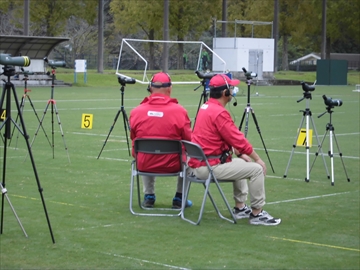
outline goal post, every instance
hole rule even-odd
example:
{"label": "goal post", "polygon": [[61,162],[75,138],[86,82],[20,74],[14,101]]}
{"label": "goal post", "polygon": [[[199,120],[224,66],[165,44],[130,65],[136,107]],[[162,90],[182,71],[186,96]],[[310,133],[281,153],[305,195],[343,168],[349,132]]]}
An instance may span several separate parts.
{"label": "goal post", "polygon": [[[220,63],[221,70],[217,70],[218,73],[226,73],[226,63],[221,57],[202,41],[176,41],[154,40],[132,39],[123,39],[121,43],[116,71],[116,75],[128,78],[131,77],[127,73],[131,70],[137,70],[142,72],[134,78],[139,84],[148,84],[151,78],[152,74],[148,75],[148,71],[161,70],[162,55],[164,44],[168,44],[169,53],[168,64],[170,61],[169,68],[170,76],[173,71],[178,71],[182,69],[194,70],[194,77],[195,75],[195,71],[206,67],[210,71],[210,66],[206,66],[203,60],[205,54],[209,62],[215,62]],[[198,81],[172,81],[173,84],[197,84],[200,82]],[[179,56],[181,52],[183,55]]]}

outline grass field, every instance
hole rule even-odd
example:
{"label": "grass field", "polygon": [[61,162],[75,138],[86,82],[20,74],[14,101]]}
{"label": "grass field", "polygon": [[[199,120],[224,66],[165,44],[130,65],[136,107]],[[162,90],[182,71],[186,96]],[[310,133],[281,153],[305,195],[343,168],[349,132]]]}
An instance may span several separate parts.
{"label": "grass field", "polygon": [[[55,98],[63,132],[63,139],[54,113],[54,155],[45,134],[52,140],[52,115],[50,106],[43,120],[45,132],[40,128],[32,146],[32,151],[55,241],[52,241],[41,198],[24,139],[16,130],[7,149],[5,174],[7,194],[29,238],[25,237],[4,195],[3,231],[0,237],[0,269],[358,269],[360,261],[359,214],[359,143],[360,139],[359,114],[359,93],[353,92],[354,86],[317,86],[309,103],[319,140],[322,141],[330,118],[328,113],[318,119],[320,114],[327,110],[321,95],[343,100],[343,106],[333,108],[332,120],[339,148],[342,153],[346,172],[352,181],[348,181],[334,141],[334,187],[328,178],[322,158],[318,157],[311,171],[309,183],[304,181],[306,174],[306,152],[303,146],[297,146],[289,159],[303,114],[299,111],[306,109],[306,101],[296,102],[304,96],[301,86],[252,86],[250,91],[251,105],[256,115],[264,142],[275,171],[271,170],[263,145],[252,118],[250,118],[248,137],[268,166],[266,185],[267,203],[264,208],[274,216],[282,218],[282,224],[276,227],[251,226],[243,219],[235,225],[219,219],[208,200],[201,224],[196,227],[176,217],[140,217],[132,215],[129,210],[130,163],[123,119],[121,115],[116,122],[99,160],[97,158],[120,107],[120,88],[115,75],[88,74],[88,84],[77,87],[55,87]],[[188,111],[190,118],[194,120],[198,108],[202,88],[194,92],[195,85],[175,85],[172,94]],[[128,114],[147,94],[146,85],[137,84],[126,86],[124,93],[124,108]],[[157,205],[170,207],[176,184],[174,179],[166,179],[156,185]],[[50,97],[50,87],[31,88],[30,97],[39,116],[43,116],[44,109]],[[27,133],[32,141],[39,124],[28,99],[25,100],[24,115]],[[240,84],[242,95],[237,96],[238,106],[228,106],[238,126],[247,103],[247,89],[245,83]],[[202,190],[196,184],[192,189],[191,199],[195,205],[186,212],[189,217],[195,217],[200,206]],[[83,114],[93,114],[92,129],[81,128]],[[231,205],[233,204],[231,184],[222,184],[223,189]],[[314,133],[310,157],[311,164],[317,150],[317,139]],[[330,137],[328,133],[321,148],[326,155],[329,150]],[[58,79],[72,80],[72,74],[58,74]],[[325,155],[326,167],[331,171],[330,157]],[[0,157],[4,162],[4,145],[0,149]],[[20,100],[23,90],[18,87],[17,92]],[[13,105],[11,114],[16,118],[16,111]],[[287,177],[283,177],[290,160]],[[221,209],[225,210],[225,206],[220,204]]]}

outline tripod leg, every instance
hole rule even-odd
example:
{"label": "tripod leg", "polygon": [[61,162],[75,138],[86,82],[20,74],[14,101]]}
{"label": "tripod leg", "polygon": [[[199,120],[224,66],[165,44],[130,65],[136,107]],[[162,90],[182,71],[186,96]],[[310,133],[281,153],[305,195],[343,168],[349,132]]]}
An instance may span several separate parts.
{"label": "tripod leg", "polygon": [[[5,196],[14,214],[16,219],[17,219],[18,223],[22,230],[25,236],[25,237],[29,237],[28,236],[18,216],[9,198],[7,194],[7,192],[6,188],[3,187],[1,183],[0,184],[1,191],[3,196]],[[1,228],[1,234],[2,232],[2,226]]]}
{"label": "tripod leg", "polygon": [[68,151],[68,150],[65,139],[61,123],[60,118],[56,104],[54,104],[55,111],[57,118],[60,130],[64,145],[65,149],[66,150],[69,162],[70,163],[71,163],[70,158]]}
{"label": "tripod leg", "polygon": [[240,132],[241,131],[243,122],[244,122],[244,118],[245,120],[245,127],[244,134],[246,138],[247,136],[248,131],[248,127],[249,117],[250,107],[247,106],[244,111],[239,127]]}
{"label": "tripod leg", "polygon": [[126,139],[128,148],[128,152],[129,156],[131,156],[130,152],[130,148],[128,134],[127,130],[129,129],[130,131],[130,128],[128,118],[126,112],[124,108],[121,109],[123,116],[124,127]]}
{"label": "tripod leg", "polygon": [[[20,105],[21,111],[19,112],[23,113],[24,108],[25,104],[25,99],[26,95],[23,95],[21,100]],[[15,130],[15,126],[14,125],[9,141],[9,147],[10,145],[12,140],[11,140],[13,136]],[[18,121],[19,115],[18,114],[15,120],[16,124]],[[17,135],[17,139],[18,141],[19,134]],[[16,149],[17,147],[17,142],[15,147]]]}
{"label": "tripod leg", "polygon": [[342,156],[342,152],[340,150],[338,142],[335,135],[335,133],[333,130],[333,134],[335,142],[336,143],[340,158],[342,162],[343,168],[348,182],[350,182],[350,178],[348,177],[347,170],[346,170],[344,162]]}
{"label": "tripod leg", "polygon": [[[43,189],[40,184],[40,182],[34,160],[29,142],[29,137],[27,133],[22,115],[23,114],[19,114],[20,120],[21,125],[23,129],[23,132],[31,162],[36,180],[40,194],[45,214],[50,232],[53,243],[55,243],[55,241],[52,230],[51,226],[46,207],[44,198],[42,193]],[[17,107],[18,112],[20,112],[20,109],[19,104],[14,86],[12,86],[13,94],[15,98],[15,103]]]}
{"label": "tripod leg", "polygon": [[202,103],[205,103],[205,98],[206,94],[203,93],[205,92],[203,92],[200,97],[199,103],[198,106],[196,116],[195,114],[193,129],[194,129],[196,123],[196,119],[200,108]]}
{"label": "tripod leg", "polygon": [[[39,123],[39,127],[40,125],[48,142],[51,147],[51,143],[44,128],[42,124],[42,122],[39,117],[32,102],[32,100],[31,100],[29,95],[27,95],[27,97],[29,100],[31,106],[37,119]],[[46,113],[45,111],[44,115]]]}
{"label": "tripod leg", "polygon": [[[34,142],[40,128],[41,126],[43,130],[44,129],[42,124],[48,109],[50,102],[48,102],[44,110],[42,118],[39,121],[39,126],[37,128],[33,138],[31,142],[30,146],[32,146]],[[46,133],[45,134],[45,135],[50,145],[50,147],[52,147],[51,142],[50,142],[48,137]]]}
{"label": "tripod leg", "polygon": [[[314,165],[319,153],[322,148],[323,143],[327,135],[328,131],[328,129],[326,129],[326,131],[320,144],[318,144],[318,149],[316,153],[315,152],[315,157],[312,164],[310,171],[311,171]],[[330,177],[328,173],[328,172],[327,170],[328,178],[329,180],[330,178]],[[323,156],[323,153],[322,154]],[[327,166],[326,167],[327,169]]]}
{"label": "tripod leg", "polygon": [[273,173],[275,173],[274,169],[272,164],[266,147],[261,133],[260,128],[253,109],[251,109],[252,116],[258,132],[261,139],[262,143],[264,147],[265,152],[268,158],[270,165],[272,169]]}
{"label": "tripod leg", "polygon": [[330,179],[330,177],[327,165],[325,159],[325,157],[322,151],[322,145],[324,141],[325,135],[326,137],[327,131],[325,134],[322,142],[319,145],[319,139],[315,124],[312,117],[310,117],[315,134],[318,146],[318,150],[315,155],[315,158],[310,169],[309,173],[310,173],[315,162],[315,160],[318,154],[319,151],[322,157],[323,161],[327,176],[328,179]]}
{"label": "tripod leg", "polygon": [[293,155],[296,147],[297,140],[299,136],[301,129],[302,126],[305,118],[304,114],[302,118],[303,119],[301,119],[297,134],[295,138],[295,141],[294,141],[292,150],[290,156],[286,169],[284,174],[284,178],[288,177],[287,176],[287,174],[291,161]]}
{"label": "tripod leg", "polygon": [[117,114],[116,115],[113,123],[111,127],[110,128],[109,132],[103,145],[97,158],[98,160],[104,148],[111,133],[115,125],[121,111],[122,110],[118,110]]}

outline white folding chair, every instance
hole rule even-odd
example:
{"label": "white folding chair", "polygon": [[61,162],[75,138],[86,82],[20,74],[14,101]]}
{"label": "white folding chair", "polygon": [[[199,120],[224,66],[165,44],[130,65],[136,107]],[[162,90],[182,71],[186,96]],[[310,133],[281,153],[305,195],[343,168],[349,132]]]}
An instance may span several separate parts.
{"label": "white folding chair", "polygon": [[[194,174],[187,175],[185,173],[186,168],[184,165],[184,170],[183,175],[187,176],[184,178],[183,191],[183,196],[182,201],[186,201],[189,193],[190,189],[192,183],[199,183],[203,185],[205,190],[204,191],[202,202],[199,213],[197,221],[191,220],[185,217],[185,208],[183,205],[181,213],[181,218],[195,225],[199,224],[202,218],[207,197],[209,198],[217,213],[220,218],[228,221],[235,224],[236,223],[236,219],[228,202],[219,184],[219,182],[215,176],[206,156],[205,155],[201,147],[197,144],[184,140],[183,139],[182,144],[184,145],[187,158],[193,158],[197,159],[201,161],[205,161],[209,171],[209,175],[205,180],[197,178]],[[210,184],[215,184],[225,204],[227,209],[230,213],[231,219],[227,218],[222,215],[213,198],[210,192]],[[223,181],[224,182],[233,182],[228,180]]]}
{"label": "white folding chair", "polygon": [[[182,177],[183,173],[183,168],[185,165],[182,161],[182,145],[180,140],[161,139],[147,138],[143,138],[134,140],[134,146],[135,158],[131,164],[130,208],[130,212],[135,215],[148,216],[180,216],[181,212],[181,209],[163,208],[147,208],[143,206],[141,202],[140,187],[140,183],[139,176],[171,177],[175,178],[176,180],[178,176]],[[140,152],[141,153],[156,155],[172,155],[176,154],[179,161],[179,171],[174,172],[170,173],[162,173],[147,171],[141,171],[138,169],[137,156]],[[135,181],[137,184],[137,198],[139,207],[144,210],[148,210],[154,213],[135,212],[133,205],[133,197]],[[177,211],[177,213],[169,213],[171,211]],[[164,213],[165,210],[167,213]]]}

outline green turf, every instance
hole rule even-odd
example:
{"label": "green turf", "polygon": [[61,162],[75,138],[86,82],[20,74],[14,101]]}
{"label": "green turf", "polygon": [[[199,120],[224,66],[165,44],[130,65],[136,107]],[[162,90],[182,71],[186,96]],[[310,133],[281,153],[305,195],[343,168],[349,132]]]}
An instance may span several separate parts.
{"label": "green turf", "polygon": [[[269,174],[266,180],[267,204],[264,208],[273,215],[282,218],[282,225],[275,227],[250,226],[244,219],[233,225],[217,217],[209,201],[200,226],[194,226],[176,217],[140,217],[132,215],[129,210],[130,163],[122,114],[118,119],[99,159],[97,158],[120,107],[120,88],[114,75],[109,75],[106,82],[99,76],[88,76],[89,81],[94,87],[55,87],[55,98],[70,162],[65,147],[55,113],[54,116],[54,156],[43,131],[39,130],[32,147],[32,151],[56,244],[52,242],[40,195],[23,137],[16,130],[7,151],[6,186],[9,197],[29,237],[25,237],[5,197],[4,200],[3,232],[0,238],[0,269],[358,269],[360,252],[359,229],[359,93],[353,92],[354,86],[318,86],[312,94],[310,105],[319,139],[323,139],[330,114],[317,118],[325,109],[323,94],[343,101],[343,106],[333,108],[332,121],[347,173],[352,181],[347,181],[340,157],[336,155],[334,159],[335,186],[327,177],[323,160],[318,157],[311,172],[309,184],[304,181],[306,174],[306,153],[303,147],[297,146],[291,159],[290,154],[303,115],[299,111],[305,109],[306,101],[296,102],[304,95],[300,86],[256,87],[252,86],[250,91],[251,103],[258,121],[263,139],[276,173],[273,173],[254,122],[250,116],[248,137],[267,165]],[[175,85],[172,93],[188,111],[192,121],[196,114],[202,89],[192,90],[198,85]],[[137,84],[126,86],[124,93],[124,105],[127,115],[147,94],[146,85]],[[157,205],[170,207],[176,184],[174,179],[165,179],[156,185]],[[33,88],[30,97],[40,118],[50,96],[50,87]],[[240,123],[247,101],[247,87],[242,83],[237,107],[229,106],[236,124]],[[39,124],[27,99],[24,108],[25,124],[31,141]],[[195,218],[201,202],[202,187],[194,185],[189,198],[195,203],[187,212],[188,216]],[[93,114],[93,129],[81,129],[82,113]],[[48,138],[52,140],[51,111],[50,106],[43,121]],[[231,185],[223,184],[223,189],[231,205],[233,204]],[[330,138],[326,135],[322,149],[324,153],[328,153]],[[310,151],[311,163],[317,149],[315,145]],[[331,168],[330,159],[327,155],[325,159],[329,172]],[[17,91],[20,100],[23,90],[19,86]],[[287,178],[282,178],[289,161]],[[4,146],[0,150],[0,157],[3,162]],[[11,113],[16,116],[15,106]],[[312,141],[316,145],[315,134]],[[334,153],[338,152],[334,143]],[[220,204],[221,209],[225,210],[225,206]]]}

